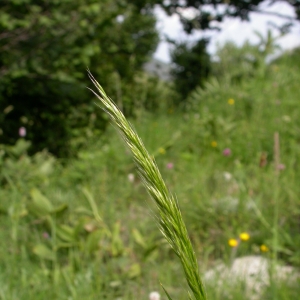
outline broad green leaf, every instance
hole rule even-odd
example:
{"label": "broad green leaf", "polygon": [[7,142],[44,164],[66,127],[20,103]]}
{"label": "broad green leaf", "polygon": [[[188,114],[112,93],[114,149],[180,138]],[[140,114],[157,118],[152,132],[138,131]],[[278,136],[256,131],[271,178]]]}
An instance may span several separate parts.
{"label": "broad green leaf", "polygon": [[133,237],[136,243],[141,246],[141,247],[145,249],[147,248],[147,244],[141,234],[137,229],[133,229],[132,232]]}
{"label": "broad green leaf", "polygon": [[93,212],[85,207],[81,206],[77,207],[74,211],[75,211],[75,213],[83,215],[92,216],[93,216]]}
{"label": "broad green leaf", "polygon": [[33,249],[33,253],[40,257],[41,258],[49,260],[55,260],[55,253],[45,245],[43,244],[37,244]]}
{"label": "broad green leaf", "polygon": [[63,241],[67,242],[72,243],[76,242],[75,229],[67,225],[58,225],[56,229],[56,233],[57,237]]}
{"label": "broad green leaf", "polygon": [[103,232],[101,229],[97,229],[99,230],[94,231],[88,235],[86,242],[84,244],[84,250],[85,248],[88,252],[88,253],[92,254],[92,253],[100,248],[100,244],[101,240],[103,237]]}
{"label": "broad green leaf", "polygon": [[141,269],[140,264],[136,263],[135,263],[131,265],[127,273],[128,273],[128,277],[131,279],[135,278],[141,275]]}
{"label": "broad green leaf", "polygon": [[56,207],[52,210],[52,213],[60,215],[61,214],[67,210],[68,209],[68,205],[64,203],[65,204],[62,204]]}
{"label": "broad green leaf", "polygon": [[87,188],[83,188],[82,191],[86,197],[88,201],[93,212],[93,214],[96,220],[100,222],[102,222],[102,219],[99,214],[96,202],[93,196]]}
{"label": "broad green leaf", "polygon": [[53,211],[53,207],[51,203],[38,189],[34,188],[35,189],[32,189],[30,193],[31,195],[32,201],[29,205],[29,208],[32,213],[39,217],[41,217],[49,214]]}

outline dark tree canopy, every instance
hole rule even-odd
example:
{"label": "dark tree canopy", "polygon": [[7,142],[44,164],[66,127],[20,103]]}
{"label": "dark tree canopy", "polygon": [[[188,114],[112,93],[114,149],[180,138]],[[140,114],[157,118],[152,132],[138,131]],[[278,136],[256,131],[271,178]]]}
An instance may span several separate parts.
{"label": "dark tree canopy", "polygon": [[208,76],[210,72],[210,58],[206,50],[207,40],[203,39],[191,46],[185,44],[181,44],[177,45],[172,53],[172,60],[174,64],[174,67],[172,72],[174,79],[175,86],[182,98],[182,100],[185,100],[189,93],[193,90],[198,86],[201,86],[204,81]]}
{"label": "dark tree canopy", "polygon": [[[279,16],[286,20],[287,22],[282,30],[286,30],[292,22],[296,20],[300,21],[300,0],[272,0],[267,2],[271,5],[278,2],[284,2],[292,6],[295,12],[295,18],[284,15],[279,12],[270,13],[262,10],[259,6],[266,0],[188,0],[159,0],[159,1],[166,11],[170,15],[175,13],[179,15],[185,29],[189,34],[194,29],[216,29],[211,21],[216,21],[220,22],[227,16],[234,17],[238,17],[244,20],[249,20],[249,14],[252,12],[264,13]],[[186,18],[183,13],[183,9],[187,8],[194,9],[194,18]]]}
{"label": "dark tree canopy", "polygon": [[[38,0],[23,0],[11,1],[5,0],[0,2],[0,77],[9,74],[14,77],[22,75],[29,75],[33,77],[45,74],[48,78],[66,81],[72,81],[85,75],[78,69],[95,64],[103,69],[104,61],[103,56],[105,56],[105,66],[112,62],[119,70],[124,68],[117,63],[123,64],[124,61],[133,63],[128,59],[134,55],[134,63],[133,68],[138,67],[145,61],[148,54],[155,49],[158,41],[155,26],[155,19],[148,9],[143,10],[141,6],[149,7],[144,0],[129,1],[121,0],[79,0],[75,1],[65,0],[54,1]],[[109,56],[118,57],[116,64]]]}
{"label": "dark tree canopy", "polygon": [[69,148],[68,141],[76,133],[78,128],[88,127],[90,120],[98,120],[97,128],[103,127],[104,121],[100,112],[91,101],[91,96],[86,89],[87,83],[86,69],[88,66],[113,98],[116,91],[116,84],[112,78],[118,77],[121,83],[118,89],[122,90],[122,84],[126,85],[132,83],[134,75],[150,57],[158,42],[158,34],[155,27],[156,21],[151,11],[151,1],[139,0],[79,0],[75,1],[69,0],[1,0],[0,5],[0,111],[5,111],[0,116],[0,143],[13,143],[19,138],[17,129],[24,125],[27,130],[27,138],[32,141],[32,150],[36,151],[45,148],[58,155],[67,155]]}

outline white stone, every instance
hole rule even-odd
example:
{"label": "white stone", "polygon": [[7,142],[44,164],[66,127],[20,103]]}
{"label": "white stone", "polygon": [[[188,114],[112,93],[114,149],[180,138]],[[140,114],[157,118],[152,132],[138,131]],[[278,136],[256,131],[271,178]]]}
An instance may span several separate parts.
{"label": "white stone", "polygon": [[[246,257],[236,258],[233,262],[230,268],[222,263],[205,273],[204,280],[209,284],[215,284],[216,288],[232,287],[239,284],[244,283],[245,288],[245,292],[251,300],[261,299],[261,296],[264,288],[270,284],[270,270],[271,264],[269,260],[260,256],[244,256]],[[276,265],[275,272],[277,280],[286,280],[291,278],[295,278],[299,275],[296,275],[292,267]]]}

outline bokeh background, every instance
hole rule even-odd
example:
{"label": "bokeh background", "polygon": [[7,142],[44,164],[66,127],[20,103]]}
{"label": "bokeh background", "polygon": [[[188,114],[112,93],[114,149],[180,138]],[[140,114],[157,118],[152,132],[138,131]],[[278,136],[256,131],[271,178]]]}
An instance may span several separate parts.
{"label": "bokeh background", "polygon": [[148,299],[151,292],[158,291],[166,300],[160,282],[174,299],[187,299],[187,285],[179,262],[160,233],[156,221],[156,211],[139,178],[129,151],[88,87],[93,88],[87,74],[88,68],[134,126],[157,163],[170,190],[176,194],[199,262],[199,268],[205,282],[209,299],[297,299],[299,294],[300,238],[300,165],[300,106],[299,97],[300,67],[300,1],[237,1],[87,0],[83,1],[3,0],[0,4],[0,293],[0,299]]}

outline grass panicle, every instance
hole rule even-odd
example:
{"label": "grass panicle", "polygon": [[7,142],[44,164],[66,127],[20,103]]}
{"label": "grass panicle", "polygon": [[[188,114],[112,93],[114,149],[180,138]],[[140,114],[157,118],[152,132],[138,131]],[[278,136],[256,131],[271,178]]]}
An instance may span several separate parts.
{"label": "grass panicle", "polygon": [[169,191],[164,182],[157,166],[154,160],[147,151],[142,141],[131,125],[117,106],[106,94],[104,90],[89,71],[89,77],[99,92],[97,93],[91,90],[98,98],[102,102],[102,107],[110,117],[112,121],[117,127],[123,136],[125,141],[131,150],[140,175],[147,190],[157,206],[159,215],[158,219],[161,232],[179,258],[183,267],[187,282],[195,299],[198,300],[206,299],[206,295],[204,287],[199,274],[198,263],[179,207],[177,199]]}

